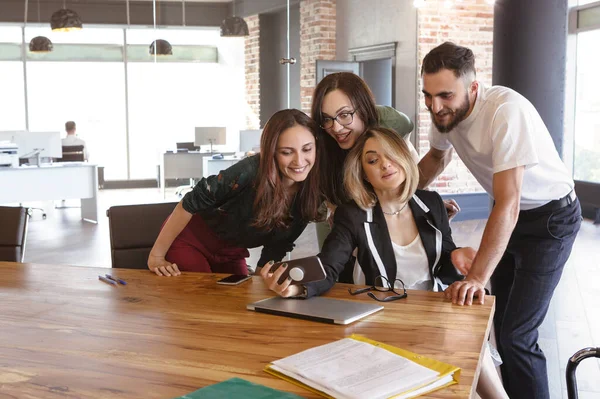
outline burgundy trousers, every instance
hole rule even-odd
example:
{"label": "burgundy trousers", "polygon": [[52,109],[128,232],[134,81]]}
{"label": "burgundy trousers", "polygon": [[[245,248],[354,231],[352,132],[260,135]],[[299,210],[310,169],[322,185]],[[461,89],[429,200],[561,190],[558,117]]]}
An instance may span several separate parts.
{"label": "burgundy trousers", "polygon": [[179,270],[184,271],[215,273],[223,273],[247,275],[248,271],[247,264],[245,258],[249,257],[248,249],[235,247],[221,239],[210,229],[198,214],[194,214],[191,220],[174,241],[166,254],[166,258],[169,262],[177,264]]}

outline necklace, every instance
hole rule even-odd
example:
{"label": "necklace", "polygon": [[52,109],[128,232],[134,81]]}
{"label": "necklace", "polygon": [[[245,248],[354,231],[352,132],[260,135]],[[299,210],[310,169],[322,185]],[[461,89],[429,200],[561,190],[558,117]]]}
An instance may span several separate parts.
{"label": "necklace", "polygon": [[385,212],[382,208],[382,212],[386,215],[394,216],[399,214],[408,204],[408,200],[400,209],[394,212]]}

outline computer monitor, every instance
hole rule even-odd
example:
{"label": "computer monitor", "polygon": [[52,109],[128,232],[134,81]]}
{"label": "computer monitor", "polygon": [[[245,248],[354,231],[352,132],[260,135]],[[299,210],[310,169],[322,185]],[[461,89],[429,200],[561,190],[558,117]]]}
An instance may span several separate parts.
{"label": "computer monitor", "polygon": [[38,156],[42,158],[62,158],[62,150],[61,133],[57,131],[54,132],[16,132],[13,137],[13,141],[18,145],[18,154],[19,158],[32,158]]}
{"label": "computer monitor", "polygon": [[195,146],[194,142],[177,142],[176,145],[176,147],[178,151],[182,150],[193,151],[198,151],[200,147],[196,146]]}
{"label": "computer monitor", "polygon": [[212,145],[222,145],[226,144],[226,127],[195,127],[195,139],[194,144],[197,146],[205,145],[206,144],[210,144],[210,151],[212,154]]}
{"label": "computer monitor", "polygon": [[253,151],[258,152],[260,149],[260,144],[262,132],[262,128],[257,130],[240,130],[240,151],[243,152]]}

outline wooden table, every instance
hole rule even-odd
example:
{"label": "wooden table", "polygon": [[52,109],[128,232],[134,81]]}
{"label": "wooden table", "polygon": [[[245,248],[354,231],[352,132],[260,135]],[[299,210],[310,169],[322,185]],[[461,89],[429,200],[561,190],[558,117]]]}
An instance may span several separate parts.
{"label": "wooden table", "polygon": [[[267,374],[262,370],[269,362],[355,333],[462,367],[460,383],[432,394],[430,398],[467,398],[474,393],[474,380],[479,372],[479,362],[490,328],[494,305],[494,297],[486,297],[486,304],[467,307],[454,306],[437,293],[410,291],[407,299],[385,304],[384,310],[345,327],[246,311],[245,304],[271,296],[259,276],[238,286],[216,285],[220,275],[185,273],[179,277],[159,277],[142,270],[111,269],[0,262],[0,397],[39,398],[172,398],[235,376],[278,389],[293,392],[305,397],[316,397],[310,392]],[[367,296],[349,297],[345,285],[339,284],[327,295],[336,298],[371,301]],[[98,274],[110,273],[127,281],[127,286],[114,287],[98,280]]]}

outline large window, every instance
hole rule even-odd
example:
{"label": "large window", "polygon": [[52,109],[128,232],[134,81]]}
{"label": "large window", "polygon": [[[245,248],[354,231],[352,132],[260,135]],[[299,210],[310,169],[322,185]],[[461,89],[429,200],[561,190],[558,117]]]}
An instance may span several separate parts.
{"label": "large window", "polygon": [[[175,148],[176,142],[194,142],[195,126],[223,126],[227,128],[227,148],[235,150],[239,147],[238,133],[244,122],[243,39],[229,39],[227,45],[219,46],[218,59],[204,59],[201,52],[192,62],[178,59],[177,52],[193,55],[194,47],[200,51],[203,45],[218,45],[221,39],[217,30],[129,30],[127,36],[128,45],[135,48],[142,46],[145,51],[146,60],[128,62],[128,80],[130,131],[131,179],[156,177],[156,166],[165,150]],[[174,57],[157,57],[156,62],[148,52],[148,45],[156,38],[168,40],[173,46]]]}
{"label": "large window", "polygon": [[576,180],[600,183],[600,95],[600,75],[597,70],[600,62],[600,54],[597,49],[600,38],[600,29],[577,33],[577,79],[575,127],[574,176]]}
{"label": "large window", "polygon": [[[65,121],[76,121],[78,135],[86,141],[92,162],[104,166],[106,179],[114,180],[154,178],[163,153],[182,141],[193,141],[196,126],[223,126],[227,128],[227,150],[237,150],[239,143],[239,130],[245,125],[244,76],[244,38],[220,38],[218,29],[171,28],[167,29],[86,27],[81,31],[53,33],[47,24],[28,24],[25,28],[18,26],[0,26],[0,102],[0,130],[25,130],[28,126],[31,131],[64,131]],[[155,57],[149,54],[149,46],[156,38],[167,39],[173,47],[173,56]],[[35,36],[47,36],[52,42],[55,50],[47,53],[33,53],[28,50],[28,42]]]}
{"label": "large window", "polygon": [[91,162],[104,166],[106,179],[127,179],[126,126],[126,113],[124,83],[124,67],[122,61],[123,29],[109,29],[89,28],[79,31],[64,33],[52,33],[48,26],[43,28],[27,28],[25,32],[26,42],[35,36],[42,35],[49,37],[54,44],[55,52],[40,54],[28,53],[27,68],[27,88],[29,107],[29,127],[31,131],[42,131],[47,130],[64,132],[65,121],[75,121],[77,125],[77,134],[86,141]]}
{"label": "large window", "polygon": [[105,166],[105,179],[127,179],[126,133],[124,79],[123,63],[80,62],[27,62],[30,124],[30,131],[64,131],[65,121],[75,121],[77,125],[77,134],[86,141],[91,162]]}
{"label": "large window", "polygon": [[0,131],[22,130],[26,130],[24,79],[23,63],[20,61],[21,57],[21,50],[22,32],[20,27],[0,27],[0,88],[1,92],[0,99]]}

